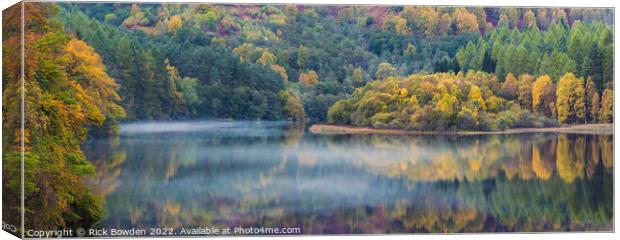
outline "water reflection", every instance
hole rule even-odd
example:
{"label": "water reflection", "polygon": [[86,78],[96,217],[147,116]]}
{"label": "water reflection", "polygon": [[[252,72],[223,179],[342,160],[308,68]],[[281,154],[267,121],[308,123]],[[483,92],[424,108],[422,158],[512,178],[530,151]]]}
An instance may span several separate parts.
{"label": "water reflection", "polygon": [[188,227],[207,226],[224,227],[249,226],[300,227],[304,233],[392,233],[417,232],[543,231],[612,230],[613,224],[613,135],[560,134],[548,133],[472,136],[383,136],[315,135],[307,132],[303,126],[278,122],[249,122],[209,121],[205,122],[131,124],[122,127],[122,135],[119,139],[91,141],[84,146],[84,151],[97,167],[97,176],[90,180],[93,190],[106,200],[106,217],[101,224],[111,227]]}

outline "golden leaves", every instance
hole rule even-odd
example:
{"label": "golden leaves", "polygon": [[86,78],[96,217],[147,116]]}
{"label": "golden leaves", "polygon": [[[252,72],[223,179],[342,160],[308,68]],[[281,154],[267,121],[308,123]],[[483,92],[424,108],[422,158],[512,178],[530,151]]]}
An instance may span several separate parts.
{"label": "golden leaves", "polygon": [[[104,118],[96,116],[99,115],[106,115],[115,118],[121,118],[125,116],[125,112],[116,102],[120,101],[120,97],[117,92],[119,86],[105,71],[105,67],[100,57],[94,50],[94,49],[81,40],[75,39],[71,39],[64,48],[65,69],[68,77],[76,83],[72,85],[75,89],[78,100],[87,106],[91,119],[100,124],[102,123]],[[97,106],[93,109],[91,105]]]}

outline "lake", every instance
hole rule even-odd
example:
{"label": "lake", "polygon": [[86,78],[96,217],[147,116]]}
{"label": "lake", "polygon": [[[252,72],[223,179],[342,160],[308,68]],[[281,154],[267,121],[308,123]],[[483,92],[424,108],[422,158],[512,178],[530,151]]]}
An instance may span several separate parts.
{"label": "lake", "polygon": [[121,135],[113,139],[88,141],[83,147],[86,156],[96,166],[97,175],[87,181],[94,192],[105,200],[105,217],[99,225],[110,228],[145,228],[158,227],[179,229],[183,227],[297,227],[304,234],[445,233],[464,232],[613,231],[613,135],[549,133],[455,136],[320,135],[309,133],[306,126],[284,122],[246,121],[194,121],[190,122],[146,122],[121,125]]}

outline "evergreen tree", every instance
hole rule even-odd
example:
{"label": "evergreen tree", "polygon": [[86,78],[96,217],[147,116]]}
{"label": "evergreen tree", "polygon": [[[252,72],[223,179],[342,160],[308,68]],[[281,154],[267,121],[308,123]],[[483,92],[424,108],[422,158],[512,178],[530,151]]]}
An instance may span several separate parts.
{"label": "evergreen tree", "polygon": [[482,67],[482,71],[490,73],[494,73],[496,69],[496,61],[491,58],[491,55],[488,50],[486,51],[485,52],[483,58]]}

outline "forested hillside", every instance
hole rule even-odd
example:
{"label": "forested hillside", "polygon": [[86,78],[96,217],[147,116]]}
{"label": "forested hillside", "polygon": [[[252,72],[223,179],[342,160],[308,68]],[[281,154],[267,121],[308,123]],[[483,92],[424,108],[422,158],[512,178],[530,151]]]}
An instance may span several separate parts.
{"label": "forested hillside", "polygon": [[129,119],[225,118],[248,119],[300,119],[304,116],[316,121],[327,121],[327,109],[338,100],[348,97],[358,88],[373,80],[382,80],[392,76],[406,76],[416,73],[482,71],[494,74],[499,84],[514,75],[517,85],[526,84],[518,76],[528,74],[535,78],[547,74],[554,86],[565,73],[570,72],[584,79],[591,78],[600,98],[605,90],[613,88],[613,12],[605,9],[520,8],[359,6],[245,5],[162,4],[63,4],[62,20],[67,30],[88,43],[102,56],[108,71],[121,85],[122,104],[127,110]]}

